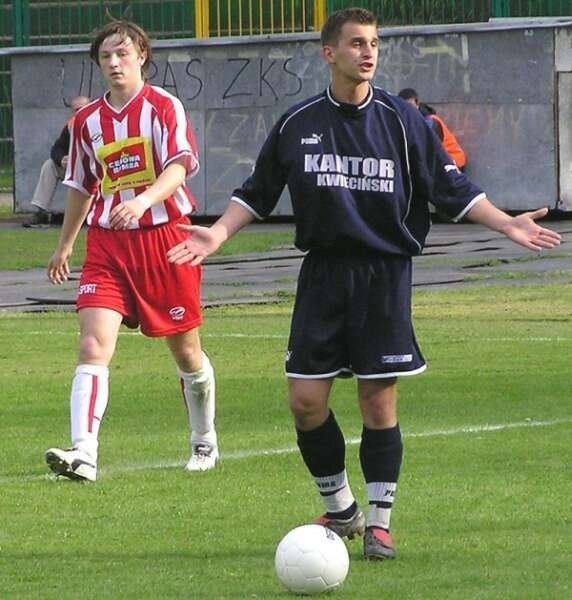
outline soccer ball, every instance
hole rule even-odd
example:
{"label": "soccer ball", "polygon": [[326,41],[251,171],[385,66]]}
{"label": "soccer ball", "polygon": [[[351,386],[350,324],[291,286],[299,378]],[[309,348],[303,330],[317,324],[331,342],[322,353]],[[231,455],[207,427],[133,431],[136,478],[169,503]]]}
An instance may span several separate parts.
{"label": "soccer ball", "polygon": [[339,536],[332,531],[320,525],[312,524],[297,527],[285,535],[278,545],[275,556],[275,567],[278,578],[281,582],[291,593],[310,595],[330,591],[340,586],[344,581],[347,575],[349,567],[349,555],[345,544]]}

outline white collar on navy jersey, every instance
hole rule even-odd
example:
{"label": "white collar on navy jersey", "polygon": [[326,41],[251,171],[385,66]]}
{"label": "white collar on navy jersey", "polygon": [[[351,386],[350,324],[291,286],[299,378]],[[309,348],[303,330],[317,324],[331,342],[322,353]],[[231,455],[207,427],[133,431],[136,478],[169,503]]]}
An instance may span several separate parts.
{"label": "white collar on navy jersey", "polygon": [[362,103],[358,105],[354,105],[337,101],[333,96],[329,85],[326,92],[327,97],[332,104],[339,108],[344,108],[351,107],[357,112],[361,111],[368,106],[371,102],[373,98],[373,87],[369,84],[369,92],[366,98]]}

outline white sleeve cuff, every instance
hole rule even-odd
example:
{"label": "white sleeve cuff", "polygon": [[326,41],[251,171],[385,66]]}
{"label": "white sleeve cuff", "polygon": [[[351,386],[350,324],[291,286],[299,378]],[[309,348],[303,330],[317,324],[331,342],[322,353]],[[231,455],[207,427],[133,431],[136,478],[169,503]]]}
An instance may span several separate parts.
{"label": "white sleeve cuff", "polygon": [[453,222],[458,222],[470,211],[472,207],[480,201],[486,198],[486,193],[481,193],[475,197],[470,202],[458,215],[452,218]]}

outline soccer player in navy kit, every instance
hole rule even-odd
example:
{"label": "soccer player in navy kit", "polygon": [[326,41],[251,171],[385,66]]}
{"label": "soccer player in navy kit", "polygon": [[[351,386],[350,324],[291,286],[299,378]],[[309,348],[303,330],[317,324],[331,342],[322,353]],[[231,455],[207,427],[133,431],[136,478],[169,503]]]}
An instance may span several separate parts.
{"label": "soccer player in navy kit", "polygon": [[[533,251],[558,245],[560,235],[537,225],[534,220],[547,214],[546,208],[513,217],[494,207],[481,190],[460,173],[418,111],[400,99],[371,86],[378,59],[379,40],[375,15],[365,9],[351,8],[331,14],[321,32],[322,51],[331,73],[331,85],[322,93],[291,108],[279,119],[262,147],[252,175],[234,192],[227,211],[210,227],[185,226],[191,237],[168,251],[170,262],[198,264],[249,222],[269,216],[286,184],[291,196],[296,227],[295,244],[307,253],[300,272],[286,360],[290,406],[294,418],[299,449],[327,510],[317,521],[345,537],[364,534],[364,555],[366,559],[394,558],[396,550],[388,528],[403,452],[397,413],[397,377],[419,374],[427,368],[414,336],[411,320],[412,256],[420,254],[430,225],[429,200],[456,220],[466,217],[501,233]],[[360,461],[367,488],[368,510],[364,516],[351,491],[345,468],[345,439],[327,403],[335,376],[356,375],[358,402],[363,422]]]}

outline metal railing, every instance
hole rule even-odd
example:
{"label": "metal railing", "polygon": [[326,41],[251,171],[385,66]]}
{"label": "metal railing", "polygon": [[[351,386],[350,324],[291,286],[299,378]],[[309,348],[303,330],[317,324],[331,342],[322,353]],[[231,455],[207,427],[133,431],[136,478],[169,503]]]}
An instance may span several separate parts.
{"label": "metal railing", "polygon": [[317,30],[321,27],[326,15],[326,0],[283,0],[279,2],[274,2],[259,0],[219,0],[202,2],[199,0],[196,4],[201,13],[200,29],[196,27],[201,37],[208,37],[235,36],[301,32]]}

